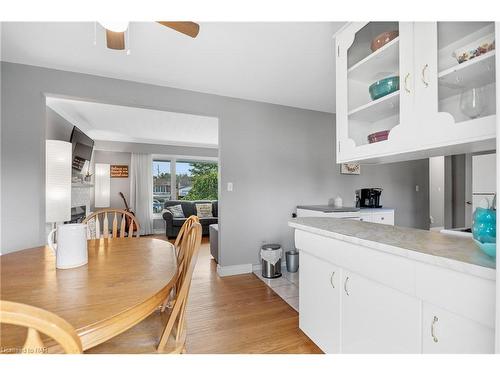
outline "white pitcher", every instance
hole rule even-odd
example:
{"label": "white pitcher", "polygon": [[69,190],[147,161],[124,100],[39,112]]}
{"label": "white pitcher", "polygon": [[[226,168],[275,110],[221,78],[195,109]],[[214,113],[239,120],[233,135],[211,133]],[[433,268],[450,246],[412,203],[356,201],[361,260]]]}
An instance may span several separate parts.
{"label": "white pitcher", "polygon": [[[48,236],[48,245],[56,253],[56,267],[60,269],[74,268],[84,265],[88,263],[87,241],[87,224],[65,224],[59,226],[51,231]],[[54,244],[53,235],[57,230],[57,245]]]}

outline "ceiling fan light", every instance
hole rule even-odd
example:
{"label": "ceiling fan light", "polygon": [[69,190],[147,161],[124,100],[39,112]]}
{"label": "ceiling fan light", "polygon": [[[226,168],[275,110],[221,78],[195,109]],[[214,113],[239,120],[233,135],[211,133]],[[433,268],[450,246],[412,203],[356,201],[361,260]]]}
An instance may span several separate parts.
{"label": "ceiling fan light", "polygon": [[102,25],[105,29],[115,32],[124,32],[128,29],[129,23],[128,21],[98,21],[98,23]]}

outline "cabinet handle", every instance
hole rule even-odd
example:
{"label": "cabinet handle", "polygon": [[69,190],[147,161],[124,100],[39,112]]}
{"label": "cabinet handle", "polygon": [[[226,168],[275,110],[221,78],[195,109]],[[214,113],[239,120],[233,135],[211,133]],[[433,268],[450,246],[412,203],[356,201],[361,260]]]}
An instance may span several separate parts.
{"label": "cabinet handle", "polygon": [[428,88],[429,84],[426,80],[425,75],[425,73],[428,67],[428,63],[427,65],[426,63],[422,70],[422,81],[424,84],[426,88],[427,86]]}
{"label": "cabinet handle", "polygon": [[347,296],[349,296],[349,293],[347,289],[347,285],[349,278],[350,277],[346,277],[346,278],[344,282],[344,290]]}
{"label": "cabinet handle", "polygon": [[330,278],[330,283],[333,288],[335,288],[333,281],[333,278],[335,274],[335,271],[333,271]]}
{"label": "cabinet handle", "polygon": [[407,93],[411,93],[410,89],[408,87],[408,80],[410,76],[410,73],[407,73],[404,80],[404,86],[405,90]]}
{"label": "cabinet handle", "polygon": [[436,344],[438,341],[438,339],[435,334],[435,323],[438,322],[438,317],[436,316],[434,316],[433,319],[431,326],[431,335],[433,339],[433,340]]}

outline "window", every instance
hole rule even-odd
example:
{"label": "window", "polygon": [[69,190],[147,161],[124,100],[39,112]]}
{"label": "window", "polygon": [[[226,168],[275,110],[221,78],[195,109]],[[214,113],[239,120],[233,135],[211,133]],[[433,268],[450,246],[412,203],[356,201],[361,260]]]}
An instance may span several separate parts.
{"label": "window", "polygon": [[192,177],[191,168],[191,164],[188,162],[176,162],[176,181],[177,195],[180,200],[187,196],[192,188],[193,181]]}
{"label": "window", "polygon": [[[217,200],[218,196],[218,166],[216,162],[187,160],[153,160],[153,213],[161,213],[163,209],[165,201],[176,199],[183,200]],[[170,188],[175,185],[175,189]],[[175,171],[175,174],[171,174]]]}
{"label": "window", "polygon": [[188,200],[216,200],[218,197],[218,168],[217,163],[201,161],[176,161],[176,183],[178,198]]}
{"label": "window", "polygon": [[159,213],[163,211],[164,202],[171,199],[171,161],[164,161],[154,160],[152,165],[153,171],[153,213]]}

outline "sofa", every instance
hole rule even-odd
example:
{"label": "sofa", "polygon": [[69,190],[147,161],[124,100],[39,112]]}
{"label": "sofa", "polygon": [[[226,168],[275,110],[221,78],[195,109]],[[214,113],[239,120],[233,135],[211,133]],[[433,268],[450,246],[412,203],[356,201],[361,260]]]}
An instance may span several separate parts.
{"label": "sofa", "polygon": [[200,223],[202,226],[202,235],[209,235],[209,225],[218,223],[218,201],[211,201],[205,200],[195,201],[173,200],[164,202],[164,208],[177,205],[181,205],[184,213],[185,218],[174,218],[171,212],[166,211],[162,214],[166,224],[166,234],[167,238],[175,238],[178,234],[184,222],[189,216],[198,214],[195,205],[198,203],[212,203],[212,209],[213,217],[200,218]]}

